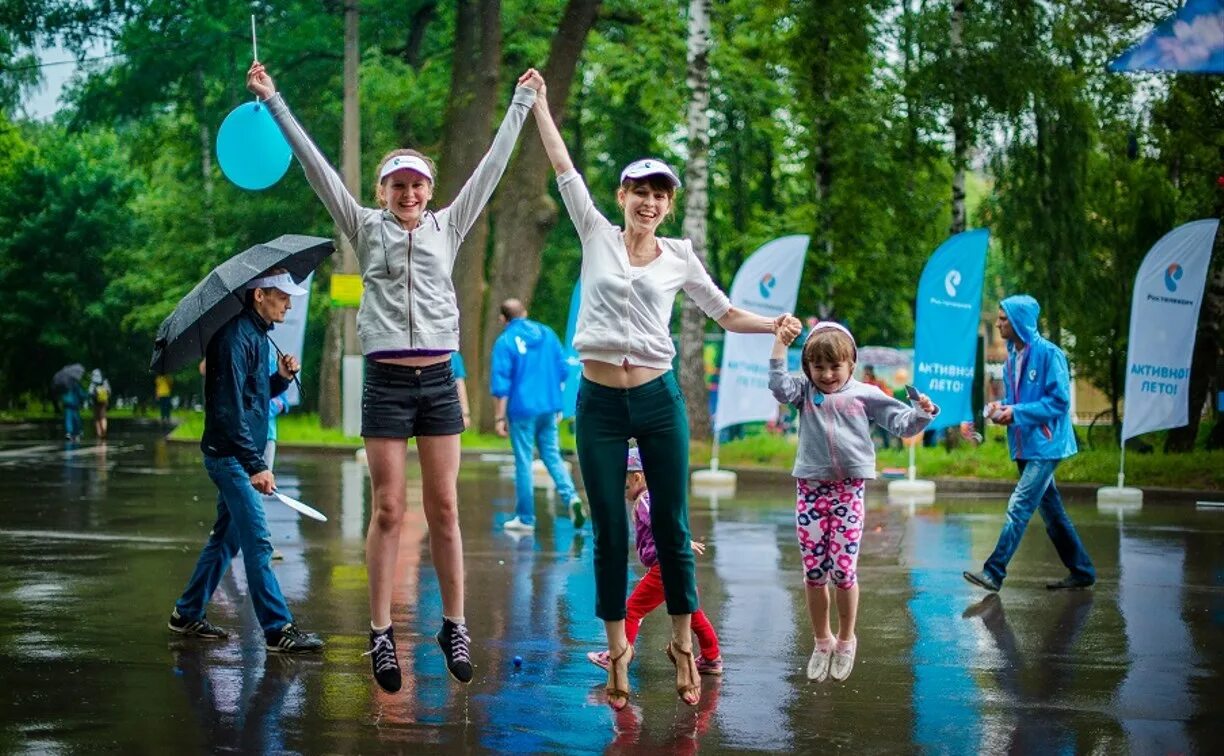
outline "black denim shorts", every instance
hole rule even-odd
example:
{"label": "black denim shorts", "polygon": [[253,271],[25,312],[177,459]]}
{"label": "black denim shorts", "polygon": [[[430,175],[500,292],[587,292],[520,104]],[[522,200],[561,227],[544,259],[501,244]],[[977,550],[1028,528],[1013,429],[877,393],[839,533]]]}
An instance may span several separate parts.
{"label": "black denim shorts", "polygon": [[449,360],[420,368],[380,362],[366,358],[362,397],[362,436],[377,438],[409,438],[419,436],[443,436],[459,434],[464,430],[463,416],[452,366]]}

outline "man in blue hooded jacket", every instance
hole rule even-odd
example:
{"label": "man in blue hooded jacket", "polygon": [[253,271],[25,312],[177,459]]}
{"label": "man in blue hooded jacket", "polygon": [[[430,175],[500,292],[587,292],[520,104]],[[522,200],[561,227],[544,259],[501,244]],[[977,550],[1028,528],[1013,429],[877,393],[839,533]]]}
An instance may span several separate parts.
{"label": "man in blue hooded jacket", "polygon": [[1004,367],[1005,401],[988,404],[986,412],[995,423],[1006,426],[1011,455],[1020,470],[1020,479],[1009,500],[1005,522],[996,547],[979,572],[964,572],[965,580],[991,591],[998,591],[1006,575],[1006,568],[1017,548],[1034,511],[1040,509],[1048,535],[1070,575],[1046,585],[1050,589],[1083,589],[1095,584],[1095,569],[1064,507],[1053,476],[1060,461],[1075,454],[1077,447],[1070,417],[1070,387],[1068,363],[1062,350],[1039,334],[1037,325],[1041,306],[1029,295],[1015,295],[1001,301],[996,326],[1007,344],[1009,354]]}
{"label": "man in blue hooded jacket", "polygon": [[515,460],[516,516],[504,524],[504,529],[531,533],[534,529],[534,495],[532,483],[532,467],[534,448],[538,445],[541,459],[552,477],[559,497],[570,506],[575,527],[582,527],[585,521],[585,512],[572,480],[561,459],[558,442],[557,415],[562,409],[562,385],[567,375],[567,364],[558,336],[547,326],[528,319],[525,307],[519,299],[509,299],[501,304],[499,320],[506,326],[492,349],[491,392],[496,399],[495,427],[498,435],[510,437]]}

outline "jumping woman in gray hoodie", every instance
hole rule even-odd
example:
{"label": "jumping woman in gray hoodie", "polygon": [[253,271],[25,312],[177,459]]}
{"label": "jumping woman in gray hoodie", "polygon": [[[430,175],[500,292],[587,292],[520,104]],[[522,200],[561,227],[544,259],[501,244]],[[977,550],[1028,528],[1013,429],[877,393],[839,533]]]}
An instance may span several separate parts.
{"label": "jumping woman in gray hoodie", "polygon": [[255,61],[247,74],[247,88],[265,102],[303,168],[308,181],[338,227],[356,250],[364,285],[357,325],[366,362],[362,402],[362,431],[373,487],[373,508],[366,545],[371,621],[369,654],[377,684],[393,693],[401,688],[401,677],[391,625],[391,604],[401,527],[406,507],[405,455],[408,438],[416,436],[431,552],[442,592],[443,626],[437,635],[450,675],[463,684],[472,679],[469,635],[465,624],[463,555],[457,508],[457,478],[464,421],[450,359],[459,346],[459,312],[451,276],[459,247],[492,194],[505,169],[521,129],[544,81],[533,68],[521,75],[512,102],[490,148],[449,207],[429,211],[437,172],[431,160],[415,150],[394,150],[378,165],[376,192],[379,208],[361,207],[291,113],[261,63]]}

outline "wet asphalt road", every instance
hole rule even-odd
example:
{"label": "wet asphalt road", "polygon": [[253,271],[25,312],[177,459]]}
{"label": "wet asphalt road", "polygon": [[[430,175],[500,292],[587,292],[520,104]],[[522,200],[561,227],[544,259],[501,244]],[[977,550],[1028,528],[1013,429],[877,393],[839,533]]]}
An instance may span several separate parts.
{"label": "wet asphalt road", "polygon": [[668,624],[660,612],[645,619],[631,676],[633,703],[618,715],[603,703],[603,673],[586,661],[585,652],[602,648],[602,625],[595,619],[590,536],[549,515],[556,503],[539,492],[537,534],[513,539],[499,528],[513,513],[513,486],[494,463],[464,462],[459,489],[476,678],[468,688],[449,681],[434,640],[442,608],[429,556],[418,481],[412,482],[393,614],[407,683],[399,695],[384,694],[373,684],[365,657],[367,615],[363,544],[370,497],[367,475],[348,455],[282,451],[277,463],[278,485],[331,516],[327,524],[302,519],[277,504],[268,507],[276,547],[286,556],[274,569],[301,626],[323,633],[329,645],[321,656],[288,658],[265,654],[238,560],[214,597],[208,617],[235,634],[227,643],[173,638],[164,625],[212,523],[216,496],[193,446],[165,444],[152,427],[117,426],[109,444],[68,446],[49,425],[0,428],[0,753],[142,752],[147,753],[643,752],[852,751],[871,753],[1220,753],[1224,735],[1224,512],[1150,503],[1139,513],[1100,512],[1092,501],[1071,503],[1071,512],[1101,577],[1092,591],[1053,594],[1042,586],[1064,573],[1036,518],[1015,559],[1002,594],[989,600],[959,577],[991,551],[1002,521],[1003,501],[945,495],[935,506],[913,510],[870,497],[861,573],[858,664],[847,683],[808,683],[803,671],[812,643],[803,597],[788,478],[742,490],[734,499],[693,501],[693,532],[711,548],[697,563],[703,604],[720,636],[727,675],[706,681],[699,707],[681,705],[673,692],[674,673],[663,652]]}

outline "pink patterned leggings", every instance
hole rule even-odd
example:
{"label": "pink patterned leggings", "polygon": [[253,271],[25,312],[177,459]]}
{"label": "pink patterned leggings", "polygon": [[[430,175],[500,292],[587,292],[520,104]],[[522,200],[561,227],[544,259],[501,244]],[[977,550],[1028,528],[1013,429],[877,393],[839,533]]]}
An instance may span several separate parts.
{"label": "pink patterned leggings", "polygon": [[865,521],[864,511],[865,479],[846,479],[839,481],[797,479],[796,529],[803,559],[806,585],[823,586],[831,581],[839,589],[848,590],[856,584],[858,554]]}

